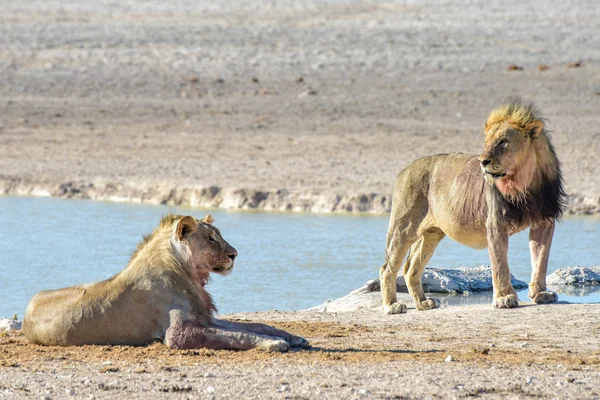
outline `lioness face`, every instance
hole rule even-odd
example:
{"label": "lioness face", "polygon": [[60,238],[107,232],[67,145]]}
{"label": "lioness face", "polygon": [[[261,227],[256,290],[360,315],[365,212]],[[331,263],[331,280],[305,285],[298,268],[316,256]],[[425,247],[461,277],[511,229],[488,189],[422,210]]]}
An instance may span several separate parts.
{"label": "lioness face", "polygon": [[486,133],[483,153],[479,157],[482,170],[486,177],[495,180],[515,175],[518,167],[524,164],[525,159],[531,155],[531,139],[523,132],[506,123],[501,125],[495,125],[486,129]]}
{"label": "lioness face", "polygon": [[193,263],[200,272],[215,272],[224,275],[230,274],[234,264],[234,260],[238,253],[228,242],[223,239],[218,229],[211,225],[212,217],[209,216],[201,221],[189,216],[180,219],[178,230],[181,241],[185,241],[190,250]]}

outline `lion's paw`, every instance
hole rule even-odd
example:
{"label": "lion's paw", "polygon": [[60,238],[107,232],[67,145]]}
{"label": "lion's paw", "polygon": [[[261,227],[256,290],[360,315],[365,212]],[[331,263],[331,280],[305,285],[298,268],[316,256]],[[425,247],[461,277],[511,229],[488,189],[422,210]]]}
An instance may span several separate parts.
{"label": "lion's paw", "polygon": [[494,308],[514,308],[518,307],[519,303],[518,296],[515,294],[511,294],[505,296],[494,298],[493,303]]}
{"label": "lion's paw", "polygon": [[530,294],[530,297],[533,302],[537,304],[542,304],[553,303],[558,301],[558,296],[555,292],[547,290],[548,291],[541,291],[537,293],[532,296]]}
{"label": "lion's paw", "polygon": [[400,314],[405,313],[407,312],[407,308],[406,304],[395,302],[390,305],[385,305],[385,303],[382,307],[384,313],[387,314]]}
{"label": "lion's paw", "polygon": [[288,351],[290,347],[289,343],[284,340],[263,340],[258,347],[262,349],[271,352],[284,352]]}
{"label": "lion's paw", "polygon": [[439,299],[435,298],[427,298],[426,300],[421,302],[417,304],[417,309],[420,310],[428,310],[438,308],[440,307],[440,303]]}
{"label": "lion's paw", "polygon": [[291,347],[294,348],[306,348],[310,347],[310,345],[309,341],[302,337],[298,336],[292,335],[290,339],[288,341]]}

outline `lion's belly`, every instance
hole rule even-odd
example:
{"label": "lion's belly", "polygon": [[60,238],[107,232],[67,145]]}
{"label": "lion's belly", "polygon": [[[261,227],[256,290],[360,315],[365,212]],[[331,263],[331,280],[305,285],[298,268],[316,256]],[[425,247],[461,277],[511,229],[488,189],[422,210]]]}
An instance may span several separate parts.
{"label": "lion's belly", "polygon": [[439,213],[435,218],[435,225],[441,229],[446,235],[455,241],[462,244],[475,249],[482,249],[487,247],[487,233],[485,223],[485,214],[478,215],[475,217],[471,215],[467,217],[458,213]]}
{"label": "lion's belly", "polygon": [[[459,243],[475,249],[482,249],[487,248],[488,244],[487,239],[487,231],[485,225],[481,223],[474,226],[470,226],[463,225],[454,220],[439,224],[440,229],[449,237]],[[516,227],[509,232],[509,236],[521,232],[529,226],[524,223],[522,226]]]}
{"label": "lion's belly", "polygon": [[482,249],[487,248],[487,239],[485,230],[484,228],[483,233],[479,231],[457,231],[445,232],[448,237],[459,243],[475,249]]}

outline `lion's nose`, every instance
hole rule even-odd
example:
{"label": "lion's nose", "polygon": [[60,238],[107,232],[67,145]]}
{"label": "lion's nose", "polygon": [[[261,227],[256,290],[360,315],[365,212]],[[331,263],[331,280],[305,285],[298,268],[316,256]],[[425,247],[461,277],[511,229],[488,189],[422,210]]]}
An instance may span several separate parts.
{"label": "lion's nose", "polygon": [[486,158],[487,159],[481,159],[480,162],[483,167],[484,167],[490,164],[491,160]]}
{"label": "lion's nose", "polygon": [[228,256],[232,261],[237,257],[238,253],[235,249],[233,251],[228,254]]}

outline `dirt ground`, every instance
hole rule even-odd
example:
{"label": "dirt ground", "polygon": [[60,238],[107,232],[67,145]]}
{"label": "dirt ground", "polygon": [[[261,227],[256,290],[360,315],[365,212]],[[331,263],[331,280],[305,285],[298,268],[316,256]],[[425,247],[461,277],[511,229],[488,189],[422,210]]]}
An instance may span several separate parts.
{"label": "dirt ground", "polygon": [[291,2],[199,1],[168,4],[158,1],[79,1],[66,7],[58,0],[32,0],[25,3],[0,0],[0,193],[44,195],[239,208],[322,211],[387,211],[395,175],[409,162],[421,156],[445,152],[481,152],[483,142],[482,125],[490,111],[510,96],[521,96],[536,103],[544,115],[562,163],[572,212],[596,213],[600,208],[600,181],[595,164],[600,147],[600,40],[597,23],[600,11],[595,1],[548,1],[542,4],[518,1],[474,1],[467,4],[435,1],[346,1],[340,0]]}
{"label": "dirt ground", "polygon": [[[595,0],[530,2],[510,0],[456,2],[408,0],[384,1],[212,1],[174,2],[132,0],[120,1],[0,0],[0,194],[39,195],[237,208],[322,211],[387,211],[395,174],[411,161],[429,154],[456,151],[478,153],[482,147],[482,125],[490,110],[512,95],[535,101],[544,115],[563,168],[572,213],[600,212],[600,178],[596,164],[600,148],[600,8]],[[396,316],[364,311],[340,314],[273,312],[228,316],[271,323],[310,338],[312,349],[282,354],[217,351],[172,351],[159,344],[143,347],[101,347],[53,348],[28,345],[19,333],[0,334],[0,398],[145,398],[153,397],[231,398],[528,398],[600,398],[600,305],[555,304],[499,311],[487,306],[462,306]]]}
{"label": "dirt ground", "polygon": [[424,312],[409,309],[408,314],[389,316],[371,310],[333,314],[313,312],[270,312],[229,315],[228,319],[265,322],[308,338],[313,348],[283,354],[258,351],[171,350],[159,343],[144,347],[111,346],[49,347],[28,344],[20,332],[4,333],[0,338],[0,396],[63,398],[69,396],[80,398],[146,398],[150,395],[219,398],[286,398],[302,399],[325,398],[469,398],[600,398],[600,305],[559,304],[543,306],[526,305],[514,310],[494,310],[488,305],[450,307]]}

